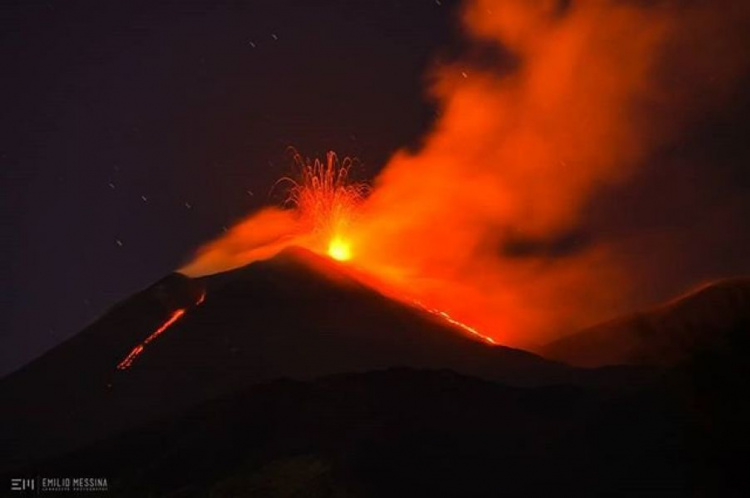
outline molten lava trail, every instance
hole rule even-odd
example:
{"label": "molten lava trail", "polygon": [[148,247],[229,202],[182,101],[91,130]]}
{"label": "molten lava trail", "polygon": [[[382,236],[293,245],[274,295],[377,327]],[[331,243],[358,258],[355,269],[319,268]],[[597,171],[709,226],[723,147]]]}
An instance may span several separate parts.
{"label": "molten lava trail", "polygon": [[454,318],[446,312],[433,308],[427,306],[418,301],[412,301],[412,304],[416,307],[431,314],[436,316],[450,324],[461,329],[475,337],[491,345],[497,345],[497,343],[494,339],[481,333],[473,327]]}
{"label": "molten lava trail", "polygon": [[[144,351],[146,346],[164,332],[186,314],[187,309],[181,308],[172,312],[169,318],[158,328],[148,336],[141,343],[134,347],[131,351],[117,366],[117,370],[124,370],[130,367],[137,357]],[[201,305],[205,300],[206,294],[204,291],[194,305]]]}

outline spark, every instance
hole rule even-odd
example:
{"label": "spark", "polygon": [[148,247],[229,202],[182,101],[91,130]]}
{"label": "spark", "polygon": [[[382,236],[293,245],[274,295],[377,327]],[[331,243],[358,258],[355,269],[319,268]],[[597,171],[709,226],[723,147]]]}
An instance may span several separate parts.
{"label": "spark", "polygon": [[206,292],[204,291],[196,302],[195,304],[196,306],[201,305],[204,301],[205,303],[206,296]]}

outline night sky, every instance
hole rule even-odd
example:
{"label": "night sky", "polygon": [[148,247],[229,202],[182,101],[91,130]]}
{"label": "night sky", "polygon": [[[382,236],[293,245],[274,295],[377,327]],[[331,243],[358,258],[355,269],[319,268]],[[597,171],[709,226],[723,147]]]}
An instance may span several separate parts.
{"label": "night sky", "polygon": [[[278,200],[268,194],[275,180],[291,170],[288,145],[311,157],[330,149],[360,159],[356,174],[371,179],[396,148],[417,145],[437,110],[425,96],[425,71],[440,57],[451,57],[460,47],[455,0],[368,1],[249,1],[121,2],[4,2],[0,10],[3,104],[1,117],[2,210],[5,229],[2,251],[4,290],[0,344],[0,374],[13,370],[79,331],[112,305],[177,268],[200,246],[255,208]],[[750,272],[748,146],[750,91],[733,98],[732,105],[709,115],[651,161],[659,167],[642,169],[627,190],[607,192],[585,220],[582,237],[642,230],[676,232],[683,255],[653,261],[675,260],[665,282],[643,292],[661,298],[698,280]]]}
{"label": "night sky", "polygon": [[371,177],[397,147],[416,141],[431,121],[434,110],[423,96],[423,72],[456,33],[449,0],[387,2],[353,1],[303,2],[273,0],[249,2],[19,2],[2,6],[2,131],[3,209],[5,222],[3,323],[0,351],[0,373],[16,367],[78,331],[114,303],[185,263],[192,251],[256,207],[268,203],[272,183],[293,167],[286,147],[293,146],[308,156],[331,149],[360,159],[359,176]]}

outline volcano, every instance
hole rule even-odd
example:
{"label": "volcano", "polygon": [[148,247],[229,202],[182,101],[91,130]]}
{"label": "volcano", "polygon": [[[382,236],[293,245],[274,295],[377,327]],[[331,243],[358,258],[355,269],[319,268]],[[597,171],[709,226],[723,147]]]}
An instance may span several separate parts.
{"label": "volcano", "polygon": [[523,351],[498,346],[493,348],[465,335],[461,330],[424,311],[390,300],[360,283],[336,262],[300,248],[291,248],[270,259],[231,271],[196,279],[174,273],[119,304],[79,334],[3,380],[0,387],[3,398],[13,400],[2,413],[2,446],[12,450],[3,454],[3,467],[72,448],[120,430],[161,417],[247,386],[280,378],[306,380],[342,372],[361,372],[391,367],[448,368],[465,374],[516,385],[542,385],[587,377],[570,368]]}
{"label": "volcano", "polygon": [[[614,361],[604,368],[580,368],[528,352],[483,342],[443,316],[386,297],[361,282],[346,265],[304,249],[289,248],[270,259],[199,279],[173,273],[117,305],[86,329],[0,382],[0,395],[6,402],[0,416],[0,474],[5,476],[92,472],[117,478],[114,490],[122,495],[239,496],[391,496],[399,494],[449,496],[527,495],[561,489],[581,493],[602,493],[615,484],[625,490],[656,489],[679,496],[689,489],[734,490],[742,486],[738,464],[747,449],[736,444],[731,431],[743,423],[746,404],[730,412],[721,408],[744,388],[736,377],[715,390],[707,379],[743,371],[741,353],[747,342],[725,333],[732,346],[666,363]],[[733,307],[745,284],[743,280],[669,305],[669,316],[706,316],[703,296],[728,295]],[[701,323],[704,337],[724,330],[711,321]],[[566,354],[549,355],[570,362]]]}

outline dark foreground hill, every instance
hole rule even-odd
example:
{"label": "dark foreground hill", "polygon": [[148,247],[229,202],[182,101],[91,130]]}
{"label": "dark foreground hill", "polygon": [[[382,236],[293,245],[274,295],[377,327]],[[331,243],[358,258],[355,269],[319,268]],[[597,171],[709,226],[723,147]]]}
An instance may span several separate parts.
{"label": "dark foreground hill", "polygon": [[671,378],[634,391],[613,391],[572,386],[510,387],[442,370],[391,369],[367,373],[338,375],[309,382],[281,380],[252,387],[203,404],[184,413],[108,438],[88,448],[20,470],[20,475],[92,475],[109,477],[109,496],[312,497],[380,497],[403,496],[457,497],[602,496],[743,496],[745,466],[743,449],[717,437],[712,428],[720,422],[691,404],[696,399],[681,392],[679,379]]}

